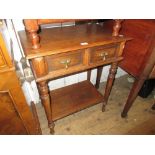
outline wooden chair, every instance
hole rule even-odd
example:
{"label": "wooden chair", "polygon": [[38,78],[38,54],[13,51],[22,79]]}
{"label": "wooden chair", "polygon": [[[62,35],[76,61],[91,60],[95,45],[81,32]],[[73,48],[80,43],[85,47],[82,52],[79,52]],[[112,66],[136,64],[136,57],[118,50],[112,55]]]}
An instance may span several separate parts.
{"label": "wooden chair", "polygon": [[[124,35],[129,37],[129,36],[133,38],[133,40],[127,43],[125,47],[123,55],[124,59],[119,63],[119,67],[121,68],[130,74],[135,77],[135,82],[134,82],[129,94],[128,98],[121,115],[122,117],[126,117],[128,112],[136,98],[145,81],[146,80],[155,78],[155,20],[125,20],[122,24],[122,30],[121,28],[120,34]],[[102,70],[102,68],[98,68],[98,71],[96,85],[98,87]],[[113,24],[113,21],[109,21],[105,23],[107,27],[111,28]],[[152,108],[155,107],[154,105]]]}

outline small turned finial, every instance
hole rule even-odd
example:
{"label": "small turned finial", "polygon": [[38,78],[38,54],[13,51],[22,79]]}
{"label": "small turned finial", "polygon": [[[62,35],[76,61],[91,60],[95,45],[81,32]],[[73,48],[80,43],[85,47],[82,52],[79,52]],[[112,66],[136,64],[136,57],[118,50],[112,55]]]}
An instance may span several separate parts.
{"label": "small turned finial", "polygon": [[25,27],[27,31],[29,34],[31,40],[32,46],[33,49],[37,49],[40,48],[40,38],[38,34],[37,33],[38,29],[39,31],[39,26],[37,20],[35,19],[25,19],[24,22]]}
{"label": "small turned finial", "polygon": [[29,31],[29,35],[32,43],[32,47],[33,49],[37,49],[40,48],[40,38],[36,31]]}
{"label": "small turned finial", "polygon": [[117,19],[113,21],[115,22],[114,23],[112,36],[118,36],[119,34],[119,32],[121,28],[121,24],[123,20],[121,19]]}

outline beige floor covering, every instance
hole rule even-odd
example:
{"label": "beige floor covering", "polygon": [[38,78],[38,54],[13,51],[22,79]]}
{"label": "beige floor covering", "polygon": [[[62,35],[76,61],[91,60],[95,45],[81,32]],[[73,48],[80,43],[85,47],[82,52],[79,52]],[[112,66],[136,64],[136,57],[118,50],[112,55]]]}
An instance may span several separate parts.
{"label": "beige floor covering", "polygon": [[[124,119],[120,116],[124,104],[127,98],[130,89],[132,84],[127,81],[128,74],[115,80],[109,100],[108,104],[105,112],[101,112],[101,108],[102,104],[101,103],[71,115],[61,119],[55,122],[55,135],[107,135],[141,134],[145,134],[149,135],[151,134],[155,134],[155,111],[151,110],[151,107],[154,102],[153,96],[155,91],[154,91],[145,99],[138,96],[128,114],[128,117]],[[45,115],[44,110],[41,104],[37,104],[37,109],[40,122],[42,131],[42,134],[46,135],[50,133],[47,125],[47,121]],[[101,82],[99,92],[103,93],[105,85],[106,84]]]}

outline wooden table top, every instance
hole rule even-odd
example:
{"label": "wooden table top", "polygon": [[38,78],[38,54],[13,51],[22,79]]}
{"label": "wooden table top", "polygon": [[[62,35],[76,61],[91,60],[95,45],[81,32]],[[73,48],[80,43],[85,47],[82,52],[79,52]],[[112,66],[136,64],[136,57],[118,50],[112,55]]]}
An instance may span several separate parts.
{"label": "wooden table top", "polygon": [[40,43],[41,47],[38,49],[32,49],[32,45],[28,36],[28,32],[27,34],[26,31],[19,31],[19,35],[23,49],[28,60],[29,59],[35,58],[37,57],[50,55],[70,51],[87,48],[99,45],[114,43],[120,42],[124,40],[130,40],[131,38],[124,37],[122,36],[116,37],[112,37],[111,32],[110,32],[106,29],[104,29],[104,26],[97,24],[81,24],[83,25],[73,26],[50,28],[42,29],[39,35],[41,39]]}

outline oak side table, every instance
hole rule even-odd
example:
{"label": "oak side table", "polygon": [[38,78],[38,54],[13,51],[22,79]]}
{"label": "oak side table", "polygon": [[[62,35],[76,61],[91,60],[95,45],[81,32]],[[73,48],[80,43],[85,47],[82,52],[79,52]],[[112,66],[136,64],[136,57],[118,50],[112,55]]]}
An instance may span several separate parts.
{"label": "oak side table", "polygon": [[[130,38],[119,36],[118,32],[120,31],[121,25],[122,20],[116,20],[114,25],[112,34],[107,31],[104,27],[99,24],[94,23],[92,24],[84,24],[73,26],[42,29],[40,33],[37,33],[40,25],[50,23],[62,22],[71,21],[76,21],[72,19],[63,20],[59,19],[40,19],[32,20],[26,19],[28,20],[24,20],[26,31],[20,31],[19,35],[23,49],[27,59],[30,63],[37,83],[40,95],[41,100],[44,107],[48,122],[48,125],[52,134],[54,131],[54,121],[73,113],[79,111],[83,109],[91,106],[95,104],[103,102],[103,110],[107,103],[114,79],[117,68],[118,62],[123,59],[122,55],[123,49],[127,40],[130,40]],[[105,91],[104,96],[101,95],[91,83],[89,80],[90,78],[90,69],[109,64],[111,65]],[[48,81],[51,80],[69,75],[81,72],[83,71],[88,71],[88,79],[85,81],[51,91],[49,90],[48,85]]]}

